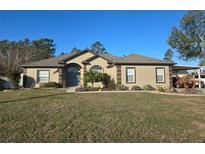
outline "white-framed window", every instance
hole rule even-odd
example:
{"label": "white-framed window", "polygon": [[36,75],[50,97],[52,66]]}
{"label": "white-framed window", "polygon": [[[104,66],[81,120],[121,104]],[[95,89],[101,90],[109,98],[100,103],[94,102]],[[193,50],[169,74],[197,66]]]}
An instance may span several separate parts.
{"label": "white-framed window", "polygon": [[38,70],[37,75],[37,82],[40,83],[45,83],[49,82],[49,70]]}
{"label": "white-framed window", "polygon": [[165,81],[165,68],[156,68],[156,82],[159,83],[164,83]]}
{"label": "white-framed window", "polygon": [[135,83],[136,81],[136,72],[135,67],[126,67],[126,82],[129,83]]}
{"label": "white-framed window", "polygon": [[98,65],[95,65],[91,67],[90,70],[97,73],[103,73],[103,68]]}

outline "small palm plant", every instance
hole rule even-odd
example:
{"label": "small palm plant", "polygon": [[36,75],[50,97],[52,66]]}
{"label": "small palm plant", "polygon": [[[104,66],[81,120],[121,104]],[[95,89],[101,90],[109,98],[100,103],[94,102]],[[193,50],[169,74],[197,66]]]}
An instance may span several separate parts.
{"label": "small palm plant", "polygon": [[86,86],[88,84],[86,83],[91,83],[93,88],[95,82],[102,82],[102,83],[104,87],[108,87],[108,85],[110,82],[110,77],[109,75],[105,73],[101,73],[95,72],[91,70],[87,72],[86,71],[84,78],[84,82]]}
{"label": "small palm plant", "polygon": [[96,79],[96,77],[95,72],[91,71],[89,71],[85,73],[84,80],[85,84],[90,83],[92,84],[92,88]]}

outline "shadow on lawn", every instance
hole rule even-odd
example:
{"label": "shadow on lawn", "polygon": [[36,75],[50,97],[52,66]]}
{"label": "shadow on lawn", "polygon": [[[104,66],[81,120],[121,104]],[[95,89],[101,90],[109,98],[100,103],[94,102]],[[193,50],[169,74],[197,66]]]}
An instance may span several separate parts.
{"label": "shadow on lawn", "polygon": [[38,99],[39,98],[43,98],[55,96],[65,95],[68,93],[62,93],[58,94],[52,94],[40,96],[38,96],[26,98],[14,100],[12,100],[0,101],[0,104],[9,103],[21,101],[28,100]]}

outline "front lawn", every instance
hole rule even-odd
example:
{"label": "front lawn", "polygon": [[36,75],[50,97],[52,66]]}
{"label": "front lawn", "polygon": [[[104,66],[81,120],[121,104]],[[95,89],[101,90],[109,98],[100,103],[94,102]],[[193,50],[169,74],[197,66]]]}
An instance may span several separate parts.
{"label": "front lawn", "polygon": [[98,93],[94,94],[72,93],[65,93],[61,90],[17,90],[19,91],[0,92],[0,142],[205,142],[205,97],[172,96],[146,93]]}

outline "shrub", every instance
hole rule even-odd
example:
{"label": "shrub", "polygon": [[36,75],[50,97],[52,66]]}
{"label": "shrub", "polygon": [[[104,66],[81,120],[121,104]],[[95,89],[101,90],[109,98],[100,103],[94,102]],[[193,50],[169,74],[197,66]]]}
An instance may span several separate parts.
{"label": "shrub", "polygon": [[131,90],[143,90],[141,87],[137,86],[132,86]]}
{"label": "shrub", "polygon": [[95,80],[96,82],[96,75],[94,74],[97,74],[92,71],[89,71],[85,73],[84,80],[85,85],[87,85],[87,83],[91,83],[93,87]]}
{"label": "shrub", "polygon": [[165,88],[161,87],[162,86],[157,86],[157,90],[160,92],[165,92]]}
{"label": "shrub", "polygon": [[8,72],[7,75],[8,78],[11,82],[14,89],[15,89],[19,88],[19,84],[21,76],[20,77],[20,73],[16,72]]}
{"label": "shrub", "polygon": [[115,90],[116,89],[116,85],[114,79],[110,80],[110,82],[108,84],[108,88],[112,90]]}
{"label": "shrub", "polygon": [[112,91],[114,89],[104,87],[103,86],[102,91]]}
{"label": "shrub", "polygon": [[102,82],[102,83],[104,87],[108,87],[108,85],[110,81],[110,76],[108,74],[104,73],[99,73],[91,71],[90,71],[86,72],[86,73],[84,77],[84,84],[86,87],[87,83],[91,83],[93,88],[94,82]]}
{"label": "shrub", "polygon": [[98,90],[102,88],[98,87],[79,87],[81,88],[76,88],[75,91],[78,92],[92,91],[100,91]]}
{"label": "shrub", "polygon": [[59,88],[62,86],[58,83],[54,82],[50,82],[46,83],[42,83],[40,84],[40,88]]}
{"label": "shrub", "polygon": [[117,85],[118,90],[128,90],[130,88],[124,85]]}
{"label": "shrub", "polygon": [[98,87],[92,87],[87,89],[89,90],[87,91],[98,91],[102,88]]}
{"label": "shrub", "polygon": [[94,82],[101,82],[103,79],[103,75],[105,74],[101,73],[94,72],[93,76],[94,74]]}
{"label": "shrub", "polygon": [[107,88],[109,86],[110,82],[111,82],[110,77],[108,74],[104,73],[102,73],[101,76],[101,80],[103,84],[103,86]]}
{"label": "shrub", "polygon": [[85,88],[79,87],[80,88],[76,88],[75,91],[77,92],[81,92],[85,91]]}
{"label": "shrub", "polygon": [[145,85],[144,87],[144,90],[155,90],[155,88],[148,84],[149,85]]}

